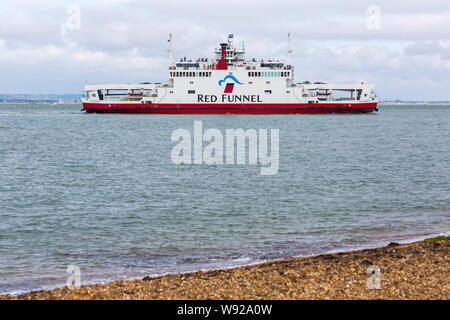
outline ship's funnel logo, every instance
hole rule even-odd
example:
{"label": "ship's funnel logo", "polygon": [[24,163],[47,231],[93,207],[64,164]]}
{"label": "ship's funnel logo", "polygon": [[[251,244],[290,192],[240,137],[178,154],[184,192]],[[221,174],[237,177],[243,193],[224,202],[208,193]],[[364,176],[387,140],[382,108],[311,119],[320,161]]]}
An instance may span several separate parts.
{"label": "ship's funnel logo", "polygon": [[[244,84],[240,82],[232,75],[228,75],[222,80],[221,80],[218,82],[219,86],[223,86],[222,85],[225,81],[229,79],[240,85],[242,85]],[[234,83],[226,83],[225,90],[224,88],[224,93],[232,93],[234,88]]]}

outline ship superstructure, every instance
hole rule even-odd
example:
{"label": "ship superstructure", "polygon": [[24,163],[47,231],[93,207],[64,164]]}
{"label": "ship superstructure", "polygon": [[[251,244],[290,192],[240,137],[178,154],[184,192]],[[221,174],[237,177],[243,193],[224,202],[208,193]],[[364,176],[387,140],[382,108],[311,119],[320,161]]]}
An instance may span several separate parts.
{"label": "ship superstructure", "polygon": [[86,85],[84,89],[83,107],[87,112],[148,113],[213,113],[217,114],[236,113],[258,114],[305,113],[364,113],[376,111],[378,101],[374,94],[374,86],[363,82],[356,84],[332,84],[320,82],[309,82],[295,83],[294,78],[294,69],[290,63],[290,36],[287,59],[283,61],[272,59],[267,60],[245,59],[245,47],[237,48],[233,43],[233,35],[229,35],[228,40],[215,49],[215,59],[200,58],[195,60],[183,58],[175,63],[172,58],[172,40],[169,39],[170,48],[169,79],[166,83],[114,84]]}

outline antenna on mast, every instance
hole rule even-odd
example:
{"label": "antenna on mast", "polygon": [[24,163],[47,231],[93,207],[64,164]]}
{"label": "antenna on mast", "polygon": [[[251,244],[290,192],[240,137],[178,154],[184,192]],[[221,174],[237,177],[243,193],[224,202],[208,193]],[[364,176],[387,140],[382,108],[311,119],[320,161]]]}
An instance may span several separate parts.
{"label": "antenna on mast", "polygon": [[292,54],[291,43],[290,32],[288,32],[288,44],[287,59],[286,63],[289,67],[291,64],[291,52]]}
{"label": "antenna on mast", "polygon": [[172,44],[172,35],[173,34],[169,33],[169,38],[168,42],[169,46],[169,64],[171,68],[173,65],[173,61]]}
{"label": "antenna on mast", "polygon": [[233,42],[234,34],[229,34],[228,37],[228,43],[231,44]]}

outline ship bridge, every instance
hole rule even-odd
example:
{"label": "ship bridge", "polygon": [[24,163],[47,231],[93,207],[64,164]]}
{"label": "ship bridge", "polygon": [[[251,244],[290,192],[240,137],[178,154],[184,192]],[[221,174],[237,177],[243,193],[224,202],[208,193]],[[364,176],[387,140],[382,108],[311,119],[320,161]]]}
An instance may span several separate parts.
{"label": "ship bridge", "polygon": [[[233,35],[229,35],[228,41],[220,44],[220,48],[216,47],[214,51],[215,59],[199,58],[194,61],[185,57],[174,63],[169,66],[169,70],[174,71],[191,70],[189,71],[198,70],[234,70],[238,69],[266,71],[271,71],[292,70],[291,66],[283,61],[275,60],[262,60],[258,61],[254,58],[249,60],[245,60],[245,47],[243,43],[241,48],[234,47],[233,39]],[[170,72],[171,77],[176,76],[176,73]]]}

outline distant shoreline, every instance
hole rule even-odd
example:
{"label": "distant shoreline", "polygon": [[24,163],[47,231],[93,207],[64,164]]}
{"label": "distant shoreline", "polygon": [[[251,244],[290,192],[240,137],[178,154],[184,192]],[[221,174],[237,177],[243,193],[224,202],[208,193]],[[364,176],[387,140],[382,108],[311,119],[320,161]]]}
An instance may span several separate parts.
{"label": "distant shoreline", "polygon": [[40,102],[0,102],[0,105],[56,105],[80,105],[83,103],[79,102],[58,103]]}
{"label": "distant shoreline", "polygon": [[442,105],[446,105],[450,106],[450,102],[379,102],[378,105],[421,105],[432,106],[437,105],[441,106]]}
{"label": "distant shoreline", "polygon": [[[138,280],[116,281],[106,284],[85,285],[78,289],[72,290],[66,287],[26,293],[18,296],[1,295],[0,299],[243,299],[442,299],[447,300],[450,296],[448,280],[450,273],[449,269],[450,242],[448,237],[441,236],[432,239],[404,244],[391,243],[384,247],[299,258],[291,258],[258,264],[233,268],[162,276],[153,278],[147,277]],[[377,288],[373,288],[374,281],[368,280],[374,274],[372,270],[379,270],[380,282]]]}

